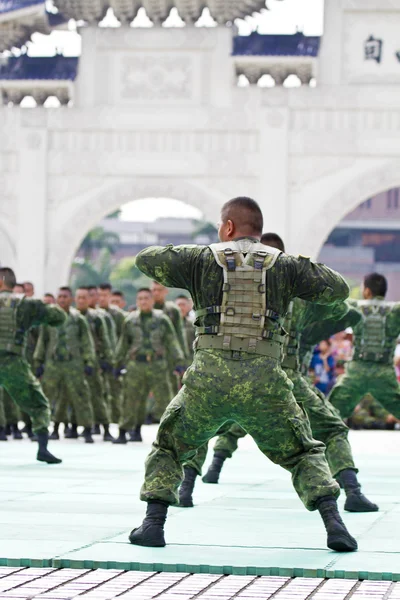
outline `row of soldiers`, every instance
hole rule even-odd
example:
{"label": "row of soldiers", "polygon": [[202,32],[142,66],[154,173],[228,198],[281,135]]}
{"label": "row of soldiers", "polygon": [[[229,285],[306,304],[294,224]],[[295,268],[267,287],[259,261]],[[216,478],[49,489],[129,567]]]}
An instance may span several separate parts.
{"label": "row of soldiers", "polygon": [[[78,438],[78,425],[83,427],[82,435],[86,443],[93,443],[93,434],[99,434],[103,428],[103,440],[125,445],[128,441],[142,441],[141,429],[146,417],[146,410],[151,410],[148,421],[157,423],[180,384],[180,378],[192,359],[194,328],[190,315],[192,304],[189,297],[181,295],[175,303],[166,300],[168,289],[154,282],[151,289],[145,288],[138,291],[136,311],[126,312],[123,294],[111,288],[110,284],[78,288],[74,296],[69,286],[60,288],[56,298],[50,294],[45,294],[44,303],[58,305],[67,317],[60,327],[44,325],[29,330],[25,354],[33,373],[41,381],[43,389],[51,404],[54,427],[50,439],[58,440],[60,436],[60,424],[65,423],[64,435],[68,438]],[[17,440],[23,436],[18,428],[19,410],[6,391],[0,389],[0,440],[5,441],[10,433]],[[24,430],[31,438],[33,434],[29,415],[22,415],[26,423]],[[110,423],[119,423],[119,436],[115,440],[110,433]],[[26,292],[18,283],[13,290],[17,295]]]}

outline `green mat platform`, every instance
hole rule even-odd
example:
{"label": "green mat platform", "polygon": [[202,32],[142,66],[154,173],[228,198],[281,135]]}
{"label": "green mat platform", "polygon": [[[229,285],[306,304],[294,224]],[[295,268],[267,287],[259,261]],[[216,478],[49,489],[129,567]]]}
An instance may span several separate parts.
{"label": "green mat platform", "polygon": [[219,485],[207,485],[198,480],[195,490],[195,509],[172,508],[166,527],[167,548],[161,549],[138,548],[127,542],[129,531],[140,524],[146,506],[137,499],[143,476],[143,464],[156,430],[155,426],[144,428],[145,443],[114,446],[99,441],[90,446],[75,440],[52,442],[52,449],[64,459],[63,465],[48,466],[35,462],[36,445],[27,440],[0,443],[0,566],[95,568],[245,575],[267,575],[388,580],[400,582],[400,432],[351,432],[351,438],[364,492],[381,507],[380,513],[360,514],[344,513],[344,520],[359,543],[359,552],[350,554],[338,554],[325,549],[325,533],[318,514],[306,511],[292,489],[289,474],[265,459],[249,438],[244,439],[236,456],[226,463]]}

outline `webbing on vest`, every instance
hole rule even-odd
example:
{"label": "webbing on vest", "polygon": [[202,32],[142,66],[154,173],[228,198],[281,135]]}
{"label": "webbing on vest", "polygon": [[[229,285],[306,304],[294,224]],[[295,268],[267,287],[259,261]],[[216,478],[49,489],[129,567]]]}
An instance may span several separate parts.
{"label": "webbing on vest", "polygon": [[5,293],[0,295],[0,351],[12,353],[12,354],[23,355],[25,351],[25,330],[18,329],[17,318],[17,310],[22,298],[12,293],[8,294]]}
{"label": "webbing on vest", "polygon": [[361,360],[380,360],[386,357],[387,352],[386,343],[386,320],[394,305],[393,303],[385,302],[374,300],[359,301],[358,307],[363,316],[362,327],[362,333],[359,341],[357,354],[355,358]]}
{"label": "webbing on vest", "polygon": [[[165,354],[165,349],[162,341],[160,320],[164,312],[154,308],[152,314],[149,318],[151,320],[149,340],[147,340],[151,348],[150,354],[146,353],[149,359],[154,356],[159,357],[163,357]],[[134,359],[140,351],[145,352],[145,337],[143,329],[143,324],[141,320],[141,314],[139,310],[132,313],[127,322],[133,326],[134,336],[134,341],[129,351],[130,358]]]}
{"label": "webbing on vest", "polygon": [[282,367],[288,369],[297,370],[299,367],[298,353],[299,349],[299,334],[292,326],[294,304],[291,300],[284,322],[284,328],[287,333],[283,348],[284,354],[282,363]]}
{"label": "webbing on vest", "polygon": [[[247,239],[232,242],[213,244],[210,248],[218,265],[222,267],[224,280],[222,304],[203,308],[196,311],[196,319],[212,314],[220,314],[220,322],[218,326],[196,328],[197,334],[206,338],[210,333],[213,337],[212,348],[219,346],[224,350],[235,350],[239,347],[250,353],[263,354],[261,342],[267,340],[276,344],[283,344],[285,337],[281,327],[281,319],[279,315],[267,307],[266,294],[266,273],[273,265],[281,252],[257,242]],[[246,344],[232,343],[233,339],[247,340]],[[205,347],[207,339],[201,341],[201,347]],[[221,338],[219,343],[215,337]]]}

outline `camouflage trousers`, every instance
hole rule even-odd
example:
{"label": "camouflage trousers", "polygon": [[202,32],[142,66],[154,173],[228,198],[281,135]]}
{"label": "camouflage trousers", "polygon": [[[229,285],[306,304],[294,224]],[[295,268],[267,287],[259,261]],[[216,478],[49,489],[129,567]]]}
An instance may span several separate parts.
{"label": "camouflage trousers", "polygon": [[123,385],[120,378],[115,377],[114,373],[109,372],[104,375],[104,379],[105,383],[107,396],[108,400],[108,409],[110,414],[111,422],[114,423],[119,423],[121,417]]}
{"label": "camouflage trousers", "polygon": [[3,397],[4,395],[3,390],[4,389],[0,388],[0,427],[3,428],[7,425],[6,417],[4,407],[4,402]]}
{"label": "camouflage trousers", "polygon": [[387,411],[400,419],[400,387],[393,366],[366,361],[352,361],[347,364],[345,373],[339,380],[332,390],[329,396],[329,400],[340,413],[343,419],[351,416],[355,408],[367,393],[371,394]]}
{"label": "camouflage trousers", "polygon": [[[90,397],[93,413],[93,419],[95,424],[107,425],[111,422],[110,411],[108,403],[108,399],[107,388],[100,368],[95,368],[91,376],[85,376],[90,392]],[[60,404],[57,414],[58,420],[54,419],[57,422],[77,424],[77,418],[75,410],[73,406],[69,405],[68,399]]]}
{"label": "camouflage trousers", "polygon": [[84,374],[84,365],[79,361],[48,361],[45,365],[45,370],[42,383],[45,391],[51,402],[53,409],[53,420],[58,423],[67,421],[66,414],[69,406],[72,408],[76,417],[76,424],[86,427],[90,427],[94,424],[94,419],[90,395],[90,390]]}
{"label": "camouflage trousers", "polygon": [[1,388],[2,392],[2,395],[4,411],[6,422],[7,425],[12,424],[17,424],[21,420],[22,416],[18,406],[11,398],[5,389]]}
{"label": "camouflage trousers", "polygon": [[127,365],[127,372],[124,378],[123,387],[123,405],[120,423],[122,429],[129,430],[138,425],[143,425],[146,415],[146,406],[148,395],[152,390],[154,398],[154,406],[151,413],[159,420],[162,416],[172,397],[172,393],[166,360],[160,360],[149,363],[134,361],[130,361]]}
{"label": "camouflage trousers", "polygon": [[378,428],[385,428],[389,414],[370,394],[367,394],[357,406],[351,417],[351,426],[357,428],[373,429]]}
{"label": "camouflage trousers", "polygon": [[32,428],[35,433],[47,432],[50,421],[50,409],[48,400],[44,394],[40,383],[33,374],[28,363],[24,358],[10,354],[0,353],[0,385],[16,404],[31,417],[32,423]]}
{"label": "camouflage trousers", "polygon": [[[326,446],[325,455],[333,477],[346,468],[356,470],[348,437],[348,429],[335,409],[318,390],[311,385],[299,372],[288,369],[284,370],[293,384],[293,393],[297,402],[306,412],[309,418],[312,434],[316,439],[322,441]],[[246,435],[246,431],[234,424],[219,436],[214,447],[214,452],[223,451],[229,459],[238,448],[238,440]],[[202,448],[194,459],[188,462],[188,466],[195,468],[199,475],[207,454],[207,448]]]}
{"label": "camouflage trousers", "polygon": [[291,473],[293,485],[308,510],[315,510],[318,499],[325,496],[339,496],[339,486],[332,478],[324,453],[325,447],[322,443],[313,439],[308,419],[304,411],[296,402],[292,393],[292,384],[276,360],[263,357],[246,357],[241,360],[233,360],[230,352],[225,351],[197,350],[193,363],[183,378],[184,385],[164,413],[152,451],[146,461],[145,479],[141,492],[141,500],[161,500],[173,505],[178,503],[177,491],[183,478],[182,464],[187,463],[196,453],[198,448],[213,438],[225,423],[234,421],[251,435],[262,452],[275,463],[280,465]]}

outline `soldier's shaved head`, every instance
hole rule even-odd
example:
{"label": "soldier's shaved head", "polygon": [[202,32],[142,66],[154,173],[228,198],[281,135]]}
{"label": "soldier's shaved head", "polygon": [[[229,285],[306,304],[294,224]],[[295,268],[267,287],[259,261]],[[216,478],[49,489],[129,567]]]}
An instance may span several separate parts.
{"label": "soldier's shaved head", "polygon": [[285,252],[285,247],[284,243],[282,239],[278,234],[271,232],[262,235],[261,239],[261,243],[272,247],[282,251],[283,252]]}
{"label": "soldier's shaved head", "polygon": [[16,277],[14,272],[11,268],[7,267],[0,267],[0,289],[14,290],[13,289],[16,284]]}
{"label": "soldier's shaved head", "polygon": [[221,222],[219,226],[219,236],[221,241],[228,241],[240,237],[254,237],[259,239],[262,233],[263,225],[263,218],[261,210],[256,201],[248,197],[237,197],[225,203],[221,210]]}

